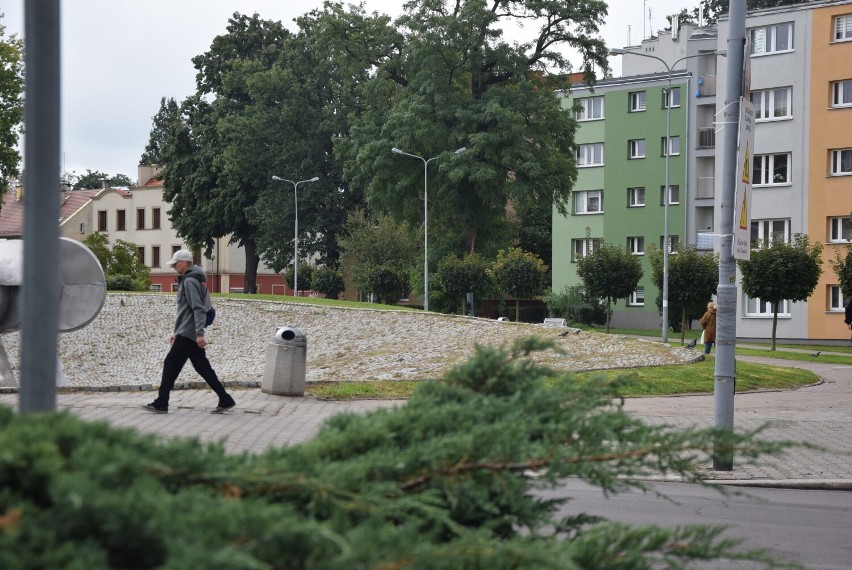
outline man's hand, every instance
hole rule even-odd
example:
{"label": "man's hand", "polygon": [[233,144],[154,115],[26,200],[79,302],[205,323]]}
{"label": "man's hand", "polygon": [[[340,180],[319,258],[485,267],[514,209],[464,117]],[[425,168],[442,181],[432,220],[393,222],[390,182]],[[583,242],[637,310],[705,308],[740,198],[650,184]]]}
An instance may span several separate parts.
{"label": "man's hand", "polygon": [[197,336],[196,341],[197,345],[201,348],[205,348],[207,344],[207,343],[204,336]]}
{"label": "man's hand", "polygon": [[175,337],[176,336],[172,335],[169,340],[170,344],[173,344],[175,339]]}

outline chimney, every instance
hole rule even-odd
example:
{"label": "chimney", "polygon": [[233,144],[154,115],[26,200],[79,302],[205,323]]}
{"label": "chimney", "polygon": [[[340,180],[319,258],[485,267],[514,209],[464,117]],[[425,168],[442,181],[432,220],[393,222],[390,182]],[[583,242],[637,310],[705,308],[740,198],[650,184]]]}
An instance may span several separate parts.
{"label": "chimney", "polygon": [[101,188],[104,189],[109,189],[110,187],[110,180],[108,179],[102,179],[101,182]]}

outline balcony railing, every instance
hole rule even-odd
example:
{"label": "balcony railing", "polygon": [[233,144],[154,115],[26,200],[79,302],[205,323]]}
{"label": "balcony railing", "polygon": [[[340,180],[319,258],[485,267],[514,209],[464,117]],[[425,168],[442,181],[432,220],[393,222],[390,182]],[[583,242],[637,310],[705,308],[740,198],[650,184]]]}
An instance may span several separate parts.
{"label": "balcony railing", "polygon": [[715,130],[712,126],[708,128],[698,128],[698,148],[715,148]]}
{"label": "balcony railing", "polygon": [[715,185],[715,177],[698,177],[697,183],[696,199],[712,199],[715,195],[714,191]]}
{"label": "balcony railing", "polygon": [[708,231],[700,231],[696,233],[696,249],[700,251],[713,251],[715,233]]}
{"label": "balcony railing", "polygon": [[698,91],[697,93],[698,97],[716,96],[716,75],[701,75],[698,79]]}

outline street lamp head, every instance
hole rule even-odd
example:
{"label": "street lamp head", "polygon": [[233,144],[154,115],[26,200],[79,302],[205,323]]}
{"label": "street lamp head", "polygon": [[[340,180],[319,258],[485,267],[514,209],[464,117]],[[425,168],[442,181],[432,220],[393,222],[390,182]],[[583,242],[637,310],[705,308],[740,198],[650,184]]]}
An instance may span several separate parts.
{"label": "street lamp head", "polygon": [[272,178],[272,180],[279,181],[283,181],[285,180],[279,177],[280,176],[273,175]]}
{"label": "street lamp head", "polygon": [[316,176],[311,179],[307,181],[310,182],[315,182],[319,180],[319,178],[320,177]]}
{"label": "street lamp head", "polygon": [[391,149],[393,153],[402,154],[404,154],[404,152],[400,149],[396,147],[394,147]]}
{"label": "street lamp head", "polygon": [[467,148],[463,146],[463,147],[460,148],[454,151],[455,154],[461,154],[467,151]]}
{"label": "street lamp head", "polygon": [[623,55],[627,53],[627,51],[623,49],[619,48],[612,48],[608,51],[610,55]]}

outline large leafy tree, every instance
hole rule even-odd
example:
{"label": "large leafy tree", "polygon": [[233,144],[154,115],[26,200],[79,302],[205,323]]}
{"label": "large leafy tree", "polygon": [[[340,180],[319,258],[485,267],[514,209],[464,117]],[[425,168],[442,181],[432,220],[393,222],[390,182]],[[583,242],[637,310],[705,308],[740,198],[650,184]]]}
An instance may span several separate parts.
{"label": "large leafy tree", "polygon": [[17,149],[18,140],[22,131],[23,113],[24,65],[23,58],[23,42],[15,34],[7,36],[5,32],[6,28],[2,23],[3,15],[0,11],[0,188],[5,189],[11,180],[20,176],[20,166],[21,156]]}
{"label": "large leafy tree", "polygon": [[612,311],[612,305],[619,299],[626,299],[635,291],[639,281],[643,277],[643,272],[639,258],[625,249],[612,244],[603,243],[593,248],[592,253],[577,258],[577,272],[590,296],[606,300],[606,330],[608,334]]}
{"label": "large leafy tree", "polygon": [[121,186],[130,187],[134,185],[133,181],[126,175],[119,173],[113,176],[103,172],[95,170],[87,169],[85,174],[79,175],[73,172],[65,176],[70,184],[71,183],[74,190],[78,190],[101,189],[103,181],[107,181],[110,187],[114,187]]}
{"label": "large leafy tree", "polygon": [[[681,333],[681,342],[683,342],[686,328],[691,321],[702,316],[711,297],[717,291],[719,266],[717,256],[700,253],[695,246],[688,246],[678,250],[677,255],[670,255],[668,269],[668,293],[670,324],[679,325]],[[653,283],[659,292],[662,292],[663,278],[663,253],[661,249],[654,247],[649,252]],[[657,308],[662,311],[662,294],[657,297]],[[679,319],[679,323],[670,323],[674,318]]]}
{"label": "large leafy tree", "polygon": [[[703,8],[704,14],[704,23],[709,24],[716,23],[721,15],[727,14],[729,10],[730,0],[703,0],[698,4]],[[752,10],[808,3],[811,0],[746,0],[746,10]],[[695,7],[691,9],[683,8],[678,15],[680,23],[689,22],[694,24],[698,24],[699,7]],[[670,24],[672,16],[666,16]],[[664,29],[670,29],[670,26]]]}
{"label": "large leafy tree", "polygon": [[[393,146],[426,159],[438,157],[429,167],[429,223],[443,229],[439,239],[452,241],[450,250],[470,252],[480,248],[504,227],[507,204],[545,203],[564,214],[576,175],[573,148],[576,125],[571,114],[562,111],[552,89],[567,86],[567,71],[607,71],[607,49],[597,33],[608,8],[602,0],[579,3],[544,1],[419,0],[405,4],[405,13],[393,23],[383,16],[365,14],[361,8],[329,13],[327,22],[343,52],[360,55],[376,72],[363,90],[368,106],[354,121],[349,135],[341,138],[338,150],[345,159],[347,179],[366,190],[369,206],[421,225],[424,163],[390,152]],[[503,37],[502,27],[522,23],[529,32],[521,42],[511,43]],[[578,52],[580,64],[575,67],[562,54],[570,47]],[[453,150],[465,146],[469,152],[454,156]],[[442,257],[448,248],[433,248]]]}
{"label": "large leafy tree", "polygon": [[162,97],[159,110],[153,118],[153,125],[148,142],[138,164],[142,166],[149,165],[163,165],[163,149],[173,124],[180,119],[180,112],[179,107],[174,98],[170,98]]}
{"label": "large leafy tree", "polygon": [[807,300],[813,292],[818,283],[822,270],[822,245],[818,242],[811,244],[807,235],[796,234],[791,242],[777,241],[766,247],[752,251],[749,260],[739,260],[738,265],[742,274],[742,289],[750,298],[758,298],[771,304],[773,312],[771,351],[776,349],[776,341],[777,319],[779,304],[786,299],[794,302]]}
{"label": "large leafy tree", "polygon": [[842,294],[844,298],[844,304],[846,304],[846,299],[852,297],[852,245],[847,245],[842,256],[840,251],[835,251],[835,258],[830,264],[837,277]]}

